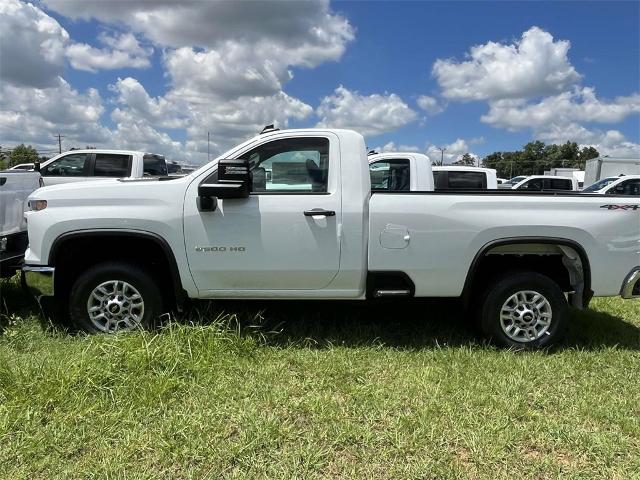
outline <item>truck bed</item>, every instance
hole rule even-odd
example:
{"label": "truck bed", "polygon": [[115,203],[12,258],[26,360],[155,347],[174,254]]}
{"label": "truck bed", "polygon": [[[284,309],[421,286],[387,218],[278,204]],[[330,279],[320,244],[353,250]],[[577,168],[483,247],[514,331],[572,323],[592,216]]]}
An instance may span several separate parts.
{"label": "truck bed", "polygon": [[390,192],[373,192],[370,202],[369,242],[369,269],[377,271],[403,271],[413,280],[416,296],[456,297],[460,295],[468,272],[476,255],[488,245],[502,239],[536,240],[561,239],[581,246],[590,262],[592,289],[596,295],[619,295],[620,281],[633,265],[640,265],[640,198],[568,192],[526,192],[507,190],[484,190],[480,191]]}

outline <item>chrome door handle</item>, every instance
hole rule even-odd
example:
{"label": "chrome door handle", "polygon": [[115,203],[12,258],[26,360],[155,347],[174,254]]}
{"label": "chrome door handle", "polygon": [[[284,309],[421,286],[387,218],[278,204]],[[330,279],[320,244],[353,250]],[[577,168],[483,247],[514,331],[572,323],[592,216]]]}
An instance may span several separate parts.
{"label": "chrome door handle", "polygon": [[316,209],[308,210],[304,211],[304,215],[307,216],[313,217],[314,216],[323,216],[327,217],[331,216],[335,216],[335,211],[322,209],[320,208],[314,208]]}

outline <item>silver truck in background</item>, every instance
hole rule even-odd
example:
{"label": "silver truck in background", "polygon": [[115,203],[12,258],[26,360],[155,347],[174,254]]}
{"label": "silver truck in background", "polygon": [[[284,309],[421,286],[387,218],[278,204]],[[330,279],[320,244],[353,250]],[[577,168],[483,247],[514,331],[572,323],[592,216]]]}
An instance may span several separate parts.
{"label": "silver truck in background", "polygon": [[0,172],[0,277],[11,277],[19,267],[28,244],[27,233],[27,225],[23,214],[28,208],[27,202],[28,196],[43,185],[40,173],[36,171],[13,170]]}

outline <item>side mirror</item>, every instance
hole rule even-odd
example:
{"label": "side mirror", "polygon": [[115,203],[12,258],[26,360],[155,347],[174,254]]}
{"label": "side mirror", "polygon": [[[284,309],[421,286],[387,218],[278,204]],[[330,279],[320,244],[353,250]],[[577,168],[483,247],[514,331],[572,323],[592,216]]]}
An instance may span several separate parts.
{"label": "side mirror", "polygon": [[240,160],[223,159],[218,162],[218,181],[215,183],[201,184],[198,188],[198,199],[200,211],[214,211],[217,207],[217,199],[247,198],[250,194],[252,183],[252,178],[248,160]]}

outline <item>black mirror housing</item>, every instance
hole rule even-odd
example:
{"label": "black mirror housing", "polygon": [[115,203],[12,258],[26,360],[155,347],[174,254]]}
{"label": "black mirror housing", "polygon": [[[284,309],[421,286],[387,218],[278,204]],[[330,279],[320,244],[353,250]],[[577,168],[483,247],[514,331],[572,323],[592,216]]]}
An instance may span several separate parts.
{"label": "black mirror housing", "polygon": [[214,211],[217,207],[217,199],[223,199],[246,198],[250,195],[252,183],[252,177],[248,160],[238,159],[223,159],[218,162],[218,179],[216,183],[200,184],[198,188],[198,195],[199,209],[202,211]]}

